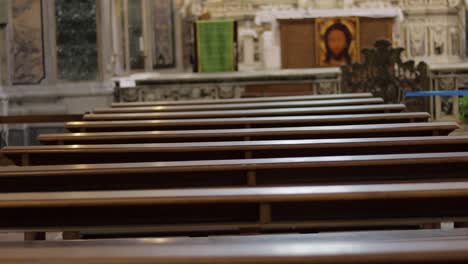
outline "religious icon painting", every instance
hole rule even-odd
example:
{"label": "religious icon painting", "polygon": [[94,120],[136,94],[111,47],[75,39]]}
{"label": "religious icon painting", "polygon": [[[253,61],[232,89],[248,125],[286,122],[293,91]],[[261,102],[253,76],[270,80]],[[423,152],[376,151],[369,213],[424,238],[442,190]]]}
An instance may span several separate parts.
{"label": "religious icon painting", "polygon": [[322,67],[336,67],[360,61],[359,25],[359,19],[355,17],[348,17],[344,18],[316,18],[316,28],[317,58],[319,60],[317,64]]}

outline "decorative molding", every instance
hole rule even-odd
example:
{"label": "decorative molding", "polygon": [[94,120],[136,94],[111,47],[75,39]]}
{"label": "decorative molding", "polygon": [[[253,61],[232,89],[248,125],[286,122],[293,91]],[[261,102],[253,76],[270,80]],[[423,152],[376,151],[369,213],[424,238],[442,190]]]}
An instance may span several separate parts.
{"label": "decorative molding", "polygon": [[405,103],[408,107],[408,111],[429,111],[428,101],[424,98],[405,98],[405,91],[411,91],[426,90],[430,83],[429,74],[429,68],[427,64],[423,62],[416,64],[413,60],[405,61],[401,59],[404,48],[392,48],[392,44],[384,39],[376,42],[373,49],[363,49],[362,53],[363,57],[363,63],[356,63],[341,67],[342,73],[342,91],[346,93],[365,92],[371,92],[376,96],[384,98],[387,103]]}
{"label": "decorative molding", "polygon": [[181,86],[177,85],[173,86],[142,86],[135,89],[125,89],[120,91],[120,101],[125,102],[150,101],[167,101],[188,100],[213,99],[211,100],[221,99],[240,98],[244,90],[243,87],[234,85],[222,85],[212,84],[214,85],[192,86]]}
{"label": "decorative molding", "polygon": [[91,82],[59,83],[52,85],[38,85],[33,89],[28,85],[3,86],[3,90],[6,96],[11,99],[13,98],[32,97],[43,97],[52,96],[75,97],[84,96],[103,95],[107,95],[112,94],[114,85],[110,80],[106,82]]}

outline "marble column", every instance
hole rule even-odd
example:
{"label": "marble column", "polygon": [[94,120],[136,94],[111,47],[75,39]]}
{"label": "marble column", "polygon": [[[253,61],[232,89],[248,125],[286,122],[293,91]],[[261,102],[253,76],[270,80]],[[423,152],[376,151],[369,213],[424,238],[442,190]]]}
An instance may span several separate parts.
{"label": "marble column", "polygon": [[281,50],[279,45],[275,45],[274,35],[272,31],[267,31],[262,34],[263,42],[262,40],[263,45],[262,47],[263,57],[263,65],[264,69],[272,70],[281,68]]}

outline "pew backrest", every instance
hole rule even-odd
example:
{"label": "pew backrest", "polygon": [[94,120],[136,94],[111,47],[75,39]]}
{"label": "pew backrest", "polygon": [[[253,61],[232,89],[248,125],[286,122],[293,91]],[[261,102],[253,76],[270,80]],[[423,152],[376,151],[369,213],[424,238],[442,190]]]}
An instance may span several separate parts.
{"label": "pew backrest", "polygon": [[363,99],[351,99],[329,100],[316,100],[304,101],[282,102],[244,103],[234,104],[218,104],[202,105],[180,106],[164,106],[142,107],[109,108],[98,108],[93,111],[95,113],[140,113],[163,112],[195,111],[237,110],[246,109],[266,109],[281,108],[310,107],[333,106],[360,105],[364,105],[383,104],[384,100],[381,98],[365,98]]}
{"label": "pew backrest", "polygon": [[210,141],[249,140],[289,139],[302,138],[310,139],[315,138],[372,137],[399,136],[430,136],[447,135],[460,127],[456,122],[441,122],[439,123],[415,123],[393,124],[356,125],[334,126],[294,127],[266,128],[242,129],[188,130],[162,131],[113,132],[85,133],[42,134],[38,138],[42,143],[51,144],[60,144],[67,143],[79,144],[79,142],[90,144],[109,143],[136,143],[169,142],[173,141],[180,142]]}
{"label": "pew backrest", "polygon": [[[65,230],[106,230],[106,226],[116,230],[137,228],[152,225],[147,229],[162,232],[179,231],[185,233],[196,230],[213,231],[231,229],[255,228],[262,232],[270,230],[303,230],[309,228],[317,230],[333,227],[352,227],[392,225],[432,223],[443,221],[461,222],[466,221],[468,214],[466,207],[468,200],[468,182],[450,182],[444,183],[379,184],[300,187],[237,188],[122,191],[101,191],[0,194],[0,207],[2,214],[0,221],[0,229]],[[59,227],[56,219],[50,215],[61,215]],[[424,208],[430,203],[430,210]],[[401,206],[405,206],[405,210],[401,210]]]}
{"label": "pew backrest", "polygon": [[112,121],[85,121],[69,122],[65,124],[66,128],[72,131],[84,132],[109,131],[120,131],[133,130],[137,131],[152,130],[156,128],[169,129],[175,128],[180,129],[191,129],[199,127],[224,127],[235,128],[289,126],[312,125],[364,124],[383,123],[427,122],[431,118],[430,114],[423,112],[414,112],[410,113],[395,113],[373,114],[324,115],[308,116],[289,116],[267,117],[226,118],[196,119],[176,119],[172,120],[168,119],[156,120],[134,120]]}
{"label": "pew backrest", "polygon": [[84,120],[138,120],[161,119],[180,119],[201,118],[244,117],[267,116],[282,116],[305,115],[343,114],[364,113],[384,113],[401,112],[406,109],[406,106],[402,104],[379,104],[377,105],[347,106],[315,107],[293,108],[265,109],[241,110],[207,111],[172,112],[154,113],[141,113],[99,114],[88,114],[84,116]]}
{"label": "pew backrest", "polygon": [[367,98],[371,98],[374,96],[369,93],[353,93],[349,94],[320,95],[298,96],[289,96],[267,97],[245,98],[231,99],[209,100],[191,100],[169,101],[140,102],[126,103],[112,103],[112,107],[118,108],[121,107],[135,107],[158,106],[170,106],[193,105],[220,104],[252,103],[269,102],[289,102],[293,101],[314,100],[329,100],[346,99]]}
{"label": "pew backrest", "polygon": [[84,145],[60,145],[17,147],[4,147],[0,153],[13,161],[18,165],[59,165],[79,163],[91,164],[96,163],[108,163],[150,161],[174,161],[212,159],[260,158],[296,157],[303,156],[358,155],[381,154],[397,154],[414,153],[459,152],[468,151],[468,136],[422,137],[378,138],[328,139],[265,141],[198,142],[190,143],[132,144]]}

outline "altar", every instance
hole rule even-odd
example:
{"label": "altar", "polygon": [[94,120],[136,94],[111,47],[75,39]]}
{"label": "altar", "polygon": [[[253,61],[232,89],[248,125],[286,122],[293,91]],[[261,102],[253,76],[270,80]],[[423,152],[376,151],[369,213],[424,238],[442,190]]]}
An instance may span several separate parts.
{"label": "altar", "polygon": [[[168,100],[213,99],[222,99],[246,97],[311,94],[321,94],[340,93],[339,77],[341,73],[339,68],[296,69],[280,70],[270,70],[247,72],[203,73],[176,73],[172,74],[142,73],[112,79],[116,83],[115,102],[124,102]],[[290,88],[296,84],[301,84],[301,89]]]}
{"label": "altar", "polygon": [[[401,31],[400,24],[404,19],[403,11],[399,8],[351,8],[347,9],[305,9],[283,10],[268,10],[257,12],[255,16],[255,24],[260,25],[271,24],[272,40],[264,49],[264,57],[279,56],[282,64],[277,66],[284,69],[297,68],[306,68],[338,66],[342,63],[356,61],[360,62],[360,53],[363,48],[371,48],[377,40],[385,39],[393,43],[397,39]],[[327,54],[331,52],[329,44],[329,35],[331,31],[342,32],[345,43],[338,52],[344,52],[349,53],[348,59],[334,64],[325,62]],[[270,50],[276,50],[278,54],[272,54]]]}

